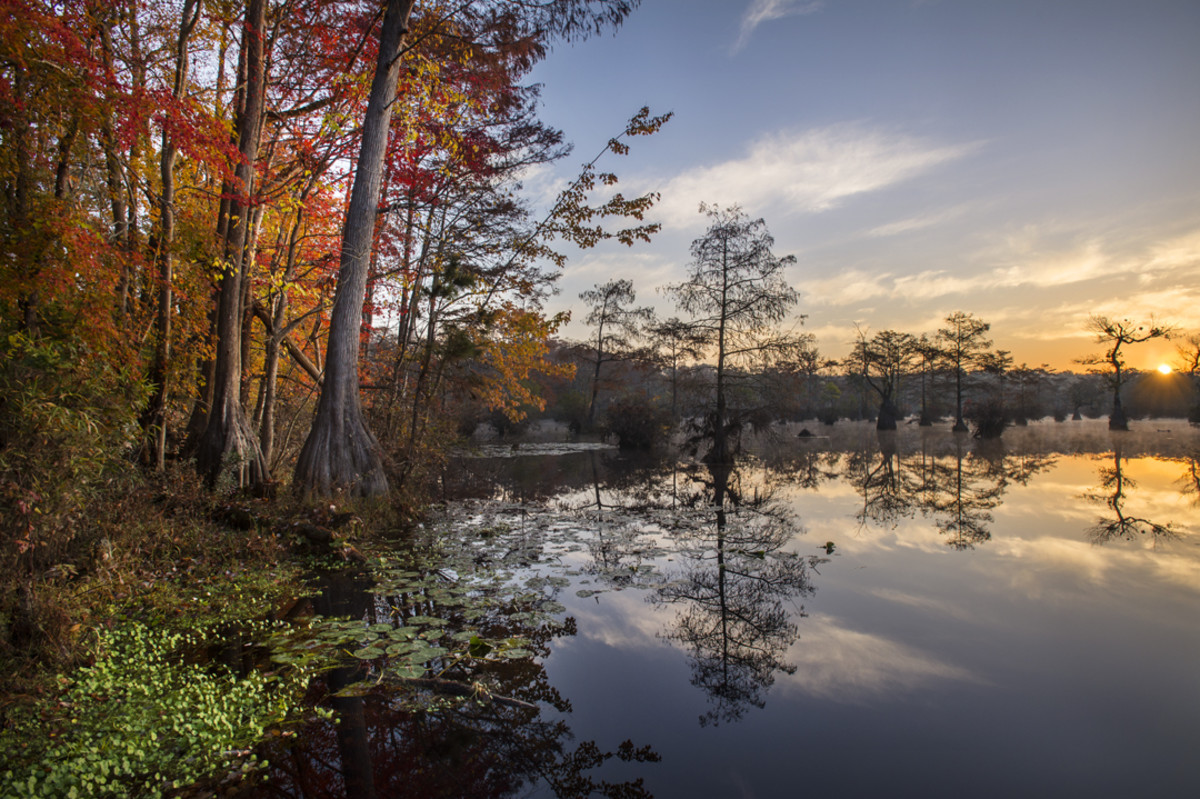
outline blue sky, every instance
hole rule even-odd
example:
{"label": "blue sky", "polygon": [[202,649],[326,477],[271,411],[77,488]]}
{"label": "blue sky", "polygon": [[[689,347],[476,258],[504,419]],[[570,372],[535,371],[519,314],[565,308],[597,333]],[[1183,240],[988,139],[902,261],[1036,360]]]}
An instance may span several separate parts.
{"label": "blue sky", "polygon": [[[752,216],[765,218],[781,253],[798,257],[788,276],[801,294],[800,312],[826,354],[844,355],[855,326],[931,333],[952,310],[967,310],[991,323],[996,346],[1011,350],[1017,361],[1071,368],[1070,359],[1096,351],[1084,327],[1089,313],[1157,318],[1200,331],[1200,2],[1076,0],[645,0],[616,34],[558,47],[532,76],[543,85],[543,119],[562,130],[578,149],[552,172],[531,176],[526,185],[536,193],[566,182],[642,105],[676,116],[659,135],[635,141],[632,154],[604,162],[621,177],[623,192],[659,191],[663,196],[652,217],[665,226],[652,245],[609,245],[572,255],[552,309],[573,308],[582,319],[577,293],[610,278],[631,278],[642,302],[674,315],[658,288],[685,278],[690,242],[705,231],[699,203],[738,204]],[[1133,365],[1150,367],[1172,356],[1174,345],[1155,343],[1131,352]],[[587,329],[573,322],[565,335],[582,339]]]}

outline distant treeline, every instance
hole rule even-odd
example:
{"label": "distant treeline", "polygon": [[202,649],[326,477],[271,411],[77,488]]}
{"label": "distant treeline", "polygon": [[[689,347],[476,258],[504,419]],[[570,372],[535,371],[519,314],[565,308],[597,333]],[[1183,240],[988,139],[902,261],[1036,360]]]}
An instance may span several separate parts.
{"label": "distant treeline", "polygon": [[[829,425],[841,420],[878,420],[878,396],[861,373],[846,370],[846,363],[827,361],[820,370],[810,372],[776,367],[757,374],[741,373],[738,397],[741,403],[756,407],[759,421],[812,421]],[[964,403],[966,418],[977,417],[983,408],[1001,407],[1007,423],[1019,425],[1038,419],[1103,418],[1111,411],[1111,391],[1108,375],[1023,367],[998,373],[981,369],[970,374],[970,388]],[[612,413],[629,413],[631,400],[644,407],[668,404],[674,381],[679,419],[702,415],[710,403],[713,366],[699,362],[679,367],[676,376],[652,359],[631,357],[607,366],[601,381],[598,418],[602,428],[617,428],[623,422]],[[1178,372],[1165,373],[1136,371],[1121,389],[1125,412],[1131,418],[1188,418],[1200,400],[1200,392],[1191,376]],[[559,421],[578,428],[585,425],[591,386],[591,351],[587,344],[557,342],[553,348],[556,359],[577,365],[573,378],[543,380],[540,391],[547,404],[546,409],[527,418]],[[954,375],[947,369],[934,369],[925,374],[913,373],[901,377],[895,402],[901,422],[920,423],[923,393],[928,419],[936,424],[953,425],[955,409]],[[500,414],[468,413],[461,422],[464,432],[487,420],[502,432],[521,427]]]}

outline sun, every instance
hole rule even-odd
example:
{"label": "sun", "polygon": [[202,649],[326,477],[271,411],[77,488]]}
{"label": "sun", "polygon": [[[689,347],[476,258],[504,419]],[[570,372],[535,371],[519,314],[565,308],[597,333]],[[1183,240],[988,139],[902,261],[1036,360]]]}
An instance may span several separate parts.
{"label": "sun", "polygon": [[1173,370],[1171,365],[1165,363],[1158,366],[1157,369],[1158,372],[1164,375],[1170,374]]}

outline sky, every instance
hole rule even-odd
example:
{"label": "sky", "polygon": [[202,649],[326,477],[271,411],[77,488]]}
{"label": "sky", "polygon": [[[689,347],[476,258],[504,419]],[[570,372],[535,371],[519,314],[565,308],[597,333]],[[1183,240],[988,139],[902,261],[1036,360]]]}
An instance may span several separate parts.
{"label": "sky", "polygon": [[[640,304],[654,305],[661,317],[678,315],[661,288],[686,279],[690,244],[707,228],[699,203],[739,207],[768,224],[777,254],[797,257],[787,276],[801,296],[796,311],[828,357],[845,356],[856,329],[934,333],[948,313],[965,310],[990,323],[994,347],[1010,350],[1016,362],[1080,371],[1073,359],[1101,353],[1085,326],[1091,314],[1171,323],[1186,333],[1200,328],[1200,1],[1178,0],[644,0],[616,33],[556,47],[530,78],[542,85],[542,120],[561,129],[577,149],[553,168],[528,176],[526,190],[549,196],[573,177],[641,106],[675,115],[661,133],[633,140],[629,156],[607,156],[600,168],[616,172],[625,195],[653,191],[662,195],[650,217],[664,226],[651,244],[611,244],[573,253],[549,309],[575,312],[565,337],[586,338],[580,292],[611,279],[632,279]],[[1148,369],[1175,358],[1175,343],[1154,341],[1129,350],[1130,366]]]}

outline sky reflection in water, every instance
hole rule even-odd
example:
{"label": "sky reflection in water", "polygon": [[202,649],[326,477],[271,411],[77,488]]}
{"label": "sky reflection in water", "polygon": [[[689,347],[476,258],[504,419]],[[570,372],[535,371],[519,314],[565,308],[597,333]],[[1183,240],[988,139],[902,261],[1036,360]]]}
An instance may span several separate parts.
{"label": "sky reflection in water", "polygon": [[790,429],[727,479],[725,529],[719,537],[712,498],[722,481],[704,467],[657,468],[610,452],[466,462],[462,484],[524,505],[521,522],[536,530],[539,507],[572,509],[582,531],[579,546],[533,568],[572,577],[559,598],[577,622],[577,635],[556,640],[544,664],[550,683],[572,702],[568,722],[576,736],[611,747],[630,736],[655,748],[662,762],[614,766],[609,779],[642,776],[654,796],[910,795],[931,796],[1181,796],[1200,792],[1200,770],[1192,759],[1200,734],[1198,517],[1195,466],[1200,437],[1178,422],[1170,434],[1149,423],[1129,437],[1111,437],[1100,423],[1047,424],[1010,432],[998,447],[935,432],[903,431],[897,440],[879,438],[869,428],[845,425],[838,440],[797,441]]}

